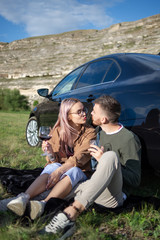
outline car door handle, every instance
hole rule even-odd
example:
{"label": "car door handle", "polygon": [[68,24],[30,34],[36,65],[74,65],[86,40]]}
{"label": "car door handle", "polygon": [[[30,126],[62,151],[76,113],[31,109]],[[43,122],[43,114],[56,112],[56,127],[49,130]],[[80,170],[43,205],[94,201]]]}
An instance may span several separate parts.
{"label": "car door handle", "polygon": [[86,100],[88,101],[86,102],[91,102],[96,99],[95,98],[93,95],[89,95]]}

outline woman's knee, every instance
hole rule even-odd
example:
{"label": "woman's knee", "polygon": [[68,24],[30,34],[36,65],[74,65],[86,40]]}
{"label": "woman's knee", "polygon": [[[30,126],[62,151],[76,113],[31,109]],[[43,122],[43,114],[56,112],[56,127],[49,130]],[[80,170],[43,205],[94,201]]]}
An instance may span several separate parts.
{"label": "woman's knee", "polygon": [[79,173],[83,172],[82,171],[79,167],[72,167],[71,170],[72,171],[78,174]]}
{"label": "woman's knee", "polygon": [[40,181],[47,182],[48,180],[49,174],[48,173],[45,173],[41,174],[38,178],[37,176],[36,181]]}
{"label": "woman's knee", "polygon": [[71,168],[72,175],[73,173],[76,177],[77,175],[77,178],[83,179],[86,175],[84,173],[79,167],[75,167]]}
{"label": "woman's knee", "polygon": [[41,175],[45,173],[50,174],[62,165],[59,163],[51,163],[53,164],[48,164],[43,170],[41,174]]}
{"label": "woman's knee", "polygon": [[44,178],[48,178],[49,174],[47,173],[44,173],[38,177]]}
{"label": "woman's knee", "polygon": [[70,178],[72,186],[73,188],[78,182],[87,180],[87,178],[83,171],[79,168],[78,167],[74,167],[70,169],[64,174],[66,175]]}

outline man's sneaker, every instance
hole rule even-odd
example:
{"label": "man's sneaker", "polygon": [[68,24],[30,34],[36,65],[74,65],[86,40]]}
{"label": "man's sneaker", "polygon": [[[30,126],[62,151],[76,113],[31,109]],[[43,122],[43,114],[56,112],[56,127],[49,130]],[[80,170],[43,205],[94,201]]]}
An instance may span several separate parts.
{"label": "man's sneaker", "polygon": [[60,239],[63,240],[70,236],[74,233],[75,229],[75,222],[71,221],[63,212],[59,212],[56,216],[53,217],[49,224],[45,226],[45,228],[40,232],[43,233],[55,233],[53,234],[61,233],[62,235]]}
{"label": "man's sneaker", "polygon": [[22,216],[24,213],[26,209],[26,206],[29,200],[29,195],[24,193],[20,193],[22,194],[19,194],[16,198],[12,200],[7,204],[7,208],[11,210],[13,212],[19,216]]}
{"label": "man's sneaker", "polygon": [[41,216],[44,212],[44,207],[45,209],[46,202],[42,201],[30,201],[30,216],[32,220],[36,219],[36,218]]}

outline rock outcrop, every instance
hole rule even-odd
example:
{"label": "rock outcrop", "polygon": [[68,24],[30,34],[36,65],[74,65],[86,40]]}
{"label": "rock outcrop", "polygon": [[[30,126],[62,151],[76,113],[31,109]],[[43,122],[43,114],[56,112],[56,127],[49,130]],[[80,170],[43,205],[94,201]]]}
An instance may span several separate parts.
{"label": "rock outcrop", "polygon": [[67,32],[60,34],[50,35],[28,38],[11,42],[12,43],[0,43],[0,84],[1,88],[15,88],[19,89],[21,93],[29,97],[31,103],[36,99],[38,99],[37,89],[43,87],[47,87],[51,90],[67,73],[85,62],[95,58],[113,53],[128,52],[133,52],[157,54],[160,52],[160,14],[158,14],[147,18],[132,22],[126,22],[115,24],[108,28],[101,30],[82,30]]}

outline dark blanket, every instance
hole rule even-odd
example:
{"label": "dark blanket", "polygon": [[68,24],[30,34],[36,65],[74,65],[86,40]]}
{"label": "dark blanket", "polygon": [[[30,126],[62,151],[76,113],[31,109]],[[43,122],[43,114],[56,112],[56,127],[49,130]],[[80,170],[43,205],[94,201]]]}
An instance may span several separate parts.
{"label": "dark blanket", "polygon": [[42,172],[43,168],[38,168],[31,170],[19,170],[10,168],[0,167],[0,181],[3,186],[4,186],[8,193],[10,193],[14,195],[16,195],[20,193],[25,191],[31,184],[40,174]]}
{"label": "dark blanket", "polygon": [[[2,185],[6,188],[7,192],[16,195],[20,193],[25,191],[35,179],[39,176],[43,169],[42,168],[38,168],[31,170],[19,170],[10,168],[0,167],[0,181]],[[160,199],[155,197],[150,196],[148,197],[137,196],[131,195],[133,196],[128,197],[123,206],[113,209],[108,209],[100,206],[96,204],[94,204],[90,207],[92,208],[94,207],[98,212],[111,211],[118,213],[131,210],[134,208],[139,209],[142,207],[143,203],[151,204],[154,208],[158,210],[160,207]],[[60,199],[61,203],[57,200],[59,199],[51,199],[46,206],[46,212],[49,212],[49,210],[53,211],[60,204],[61,208],[65,207],[66,205],[66,201]]]}

